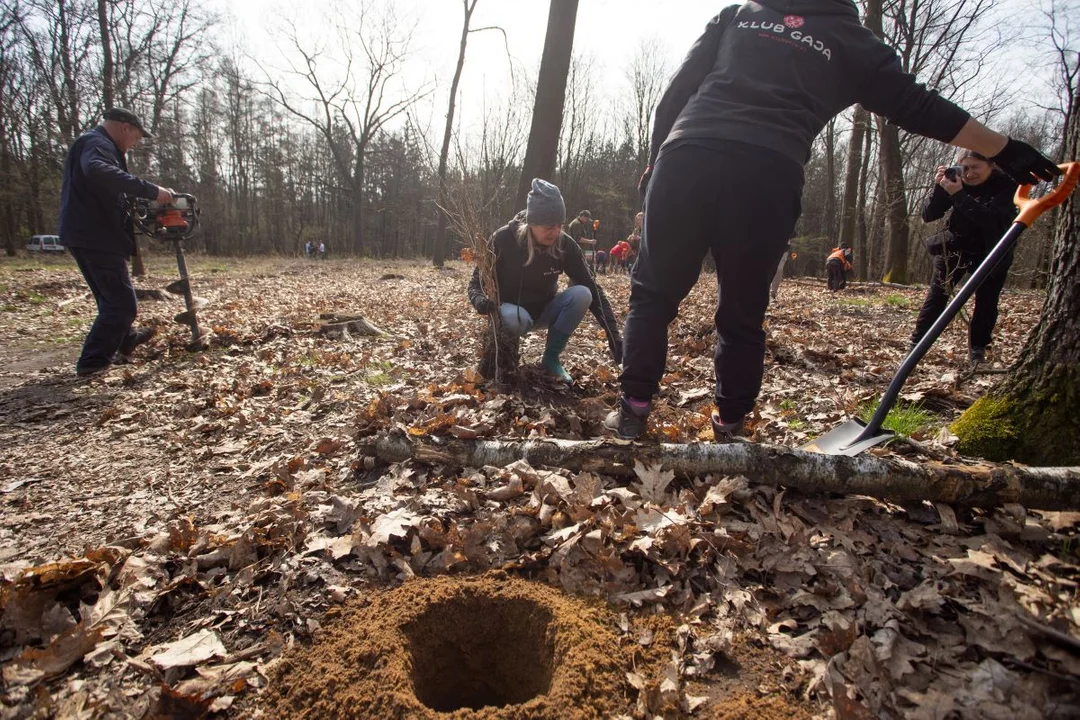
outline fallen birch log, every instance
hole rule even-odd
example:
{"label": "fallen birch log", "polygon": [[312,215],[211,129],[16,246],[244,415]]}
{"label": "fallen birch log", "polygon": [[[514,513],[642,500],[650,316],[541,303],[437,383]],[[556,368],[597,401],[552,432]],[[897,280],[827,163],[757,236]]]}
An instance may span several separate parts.
{"label": "fallen birch log", "polygon": [[626,477],[632,476],[635,460],[648,466],[659,464],[682,475],[741,475],[756,483],[793,488],[810,495],[831,493],[869,495],[901,503],[921,500],[987,508],[1015,502],[1031,509],[1060,510],[1080,508],[1080,467],[1041,468],[1006,465],[961,466],[938,463],[914,463],[903,459],[864,455],[852,457],[823,455],[774,445],[751,443],[715,444],[644,444],[607,440],[527,440],[523,441],[436,439],[416,441],[399,432],[375,436],[361,442],[361,452],[386,462],[401,462],[410,459],[427,464],[465,467],[504,466],[521,459],[533,466],[547,466]]}

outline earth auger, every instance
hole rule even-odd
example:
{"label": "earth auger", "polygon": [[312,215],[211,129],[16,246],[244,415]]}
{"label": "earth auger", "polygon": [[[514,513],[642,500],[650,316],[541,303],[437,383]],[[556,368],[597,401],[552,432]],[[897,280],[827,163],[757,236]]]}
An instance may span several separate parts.
{"label": "earth auger", "polygon": [[193,351],[204,349],[211,331],[199,328],[197,313],[209,305],[208,299],[193,296],[182,243],[193,235],[199,224],[199,211],[195,197],[189,194],[174,194],[172,203],[164,204],[141,198],[131,199],[129,211],[136,231],[151,237],[171,242],[174,248],[180,278],[166,286],[165,290],[171,294],[183,294],[186,310],[174,316],[175,323],[189,326],[191,330],[191,340],[186,348]]}

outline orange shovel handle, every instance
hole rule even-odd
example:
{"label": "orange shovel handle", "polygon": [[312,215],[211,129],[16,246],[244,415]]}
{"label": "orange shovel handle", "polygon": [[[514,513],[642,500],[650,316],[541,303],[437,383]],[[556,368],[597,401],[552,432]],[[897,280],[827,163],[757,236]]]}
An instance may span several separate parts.
{"label": "orange shovel handle", "polygon": [[1075,189],[1080,178],[1080,162],[1071,162],[1057,166],[1064,172],[1064,176],[1054,190],[1045,196],[1034,199],[1030,198],[1030,193],[1033,186],[1029,184],[1021,185],[1015,193],[1014,203],[1021,210],[1014,222],[1022,224],[1026,227],[1030,227],[1045,211],[1063,203]]}

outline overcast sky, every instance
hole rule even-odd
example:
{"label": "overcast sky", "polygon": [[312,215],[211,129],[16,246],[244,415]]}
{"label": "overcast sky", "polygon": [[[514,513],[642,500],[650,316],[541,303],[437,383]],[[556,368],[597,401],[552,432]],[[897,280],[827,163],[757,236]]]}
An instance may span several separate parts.
{"label": "overcast sky", "polygon": [[[575,53],[591,55],[596,83],[609,101],[625,88],[624,70],[643,41],[658,39],[673,70],[710,19],[729,3],[713,0],[580,0],[574,43]],[[489,104],[505,97],[510,80],[507,44],[519,75],[523,70],[535,76],[543,47],[549,0],[479,0],[472,22],[472,27],[499,26],[507,33],[485,32],[471,34],[458,107],[466,127],[473,127],[481,116],[482,98],[486,94]],[[219,0],[224,19],[223,36],[234,39],[272,76],[285,65],[280,48],[285,46],[281,36],[295,26],[310,44],[325,41],[327,58],[334,53],[331,30],[338,17],[348,21],[359,0],[339,2],[337,12],[326,12],[327,3],[285,0]],[[435,91],[417,113],[421,122],[430,124],[439,136],[458,48],[462,16],[462,0],[374,0],[391,3],[403,29],[414,27],[406,85],[410,88],[433,86]],[[1008,81],[1017,89],[1019,105],[1028,104],[1037,84],[1031,76],[1040,72],[1040,62],[1022,67],[1038,54],[1029,41],[1010,50],[1021,62],[1012,63],[1015,79]],[[1038,21],[1038,7],[1050,0],[1001,0],[1015,20],[1002,26],[1011,38]],[[601,112],[612,106],[596,103]]]}

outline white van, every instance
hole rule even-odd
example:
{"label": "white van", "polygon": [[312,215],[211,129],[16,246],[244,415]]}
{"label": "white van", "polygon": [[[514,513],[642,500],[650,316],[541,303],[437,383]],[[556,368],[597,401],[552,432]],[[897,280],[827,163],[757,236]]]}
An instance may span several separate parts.
{"label": "white van", "polygon": [[61,245],[59,237],[55,235],[36,235],[31,238],[25,249],[31,252],[64,252],[65,248]]}

